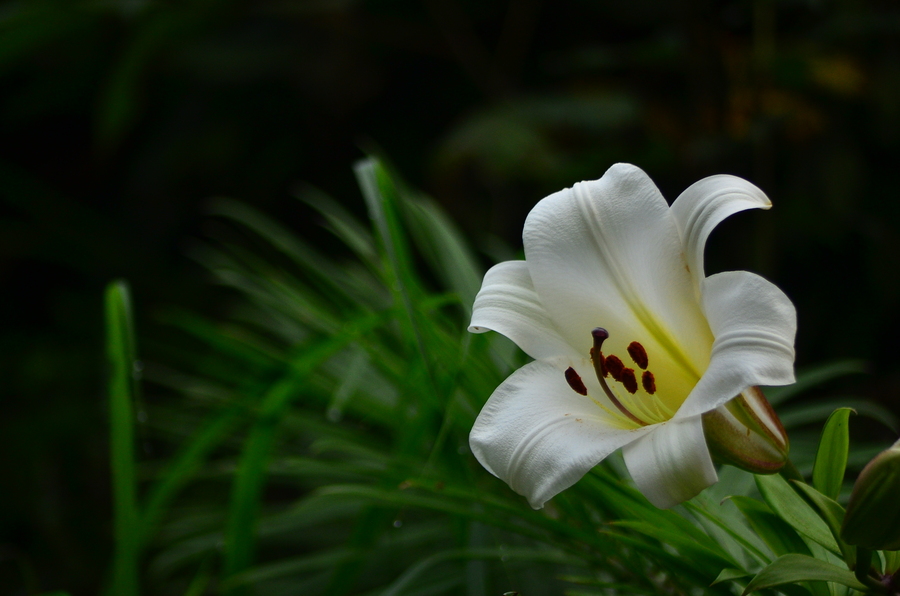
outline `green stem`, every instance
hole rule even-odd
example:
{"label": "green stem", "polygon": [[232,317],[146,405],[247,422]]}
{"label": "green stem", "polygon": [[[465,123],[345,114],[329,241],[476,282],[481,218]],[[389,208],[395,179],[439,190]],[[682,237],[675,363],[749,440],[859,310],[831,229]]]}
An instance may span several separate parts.
{"label": "green stem", "polygon": [[855,577],[863,584],[870,588],[872,592],[888,593],[886,586],[870,575],[871,563],[873,556],[873,551],[867,548],[861,546],[857,546],[856,551],[856,564],[854,568]]}
{"label": "green stem", "polygon": [[804,478],[792,461],[788,458],[781,469],[779,470],[779,474],[787,480],[797,480],[801,482],[805,482]]}

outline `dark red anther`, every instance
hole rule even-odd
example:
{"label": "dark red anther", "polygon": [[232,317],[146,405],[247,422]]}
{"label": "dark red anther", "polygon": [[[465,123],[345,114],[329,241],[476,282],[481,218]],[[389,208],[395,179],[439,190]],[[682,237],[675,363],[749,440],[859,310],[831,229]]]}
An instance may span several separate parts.
{"label": "dark red anther", "polygon": [[630,393],[634,395],[637,391],[638,387],[634,369],[630,368],[624,368],[621,374],[621,381],[626,390]]}
{"label": "dark red anther", "polygon": [[622,374],[626,367],[622,361],[615,355],[610,355],[605,358],[604,367],[616,381],[622,381]]}
{"label": "dark red anther", "polygon": [[644,347],[635,340],[628,345],[627,350],[633,361],[642,369],[646,369],[648,365],[648,356]]}
{"label": "dark red anther", "polygon": [[644,371],[642,375],[642,385],[645,391],[649,394],[654,394],[656,390],[655,379],[653,374],[649,371]]}
{"label": "dark red anther", "polygon": [[[610,402],[625,416],[640,426],[647,426],[647,423],[636,416],[624,406],[610,388],[605,379],[608,374],[612,375],[615,380],[620,380],[625,369],[624,365],[620,359],[613,355],[604,358],[601,350],[603,341],[609,337],[609,333],[604,329],[599,327],[592,330],[593,346],[590,351],[592,363],[599,383]],[[635,393],[637,389],[637,384],[633,369],[627,369],[631,374],[631,384],[634,388],[631,393]],[[577,391],[576,387],[570,382],[570,386]],[[568,370],[566,374],[568,380],[569,375]]]}
{"label": "dark red anther", "polygon": [[565,370],[565,378],[570,387],[577,393],[584,396],[587,396],[587,389],[583,382],[582,378],[578,374],[571,366]]}

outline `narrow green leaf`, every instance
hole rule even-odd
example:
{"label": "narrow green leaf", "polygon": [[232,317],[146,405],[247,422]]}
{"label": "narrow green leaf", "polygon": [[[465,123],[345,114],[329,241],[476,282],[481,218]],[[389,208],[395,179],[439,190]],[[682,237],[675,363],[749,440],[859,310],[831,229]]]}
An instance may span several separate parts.
{"label": "narrow green leaf", "polygon": [[[819,547],[815,543],[808,545],[803,539],[791,526],[778,516],[764,503],[757,500],[742,496],[735,496],[730,499],[747,518],[750,524],[758,533],[777,556],[792,554],[800,554],[808,556],[812,553],[812,547]],[[828,585],[822,582],[811,582],[801,585],[787,586],[781,590],[790,596],[833,596],[828,589]]]}
{"label": "narrow green leaf", "polygon": [[378,256],[374,238],[369,230],[365,227],[348,211],[339,203],[318,189],[308,185],[302,185],[295,190],[298,199],[317,211],[325,219],[325,227],[350,248],[365,263],[373,267],[377,262]]}
{"label": "narrow green leaf", "polygon": [[759,572],[750,582],[744,590],[743,595],[762,589],[797,583],[803,581],[825,581],[838,583],[862,591],[867,588],[855,578],[852,572],[827,562],[804,555],[796,554],[788,554],[780,557]]}
{"label": "narrow green leaf", "polygon": [[728,581],[752,576],[752,574],[740,569],[724,568],[719,574],[715,580],[710,584],[711,586]]}
{"label": "narrow green leaf", "polygon": [[813,484],[818,491],[831,499],[836,499],[840,492],[846,468],[849,448],[849,434],[848,427],[849,415],[853,411],[849,408],[839,408],[830,415],[825,425],[817,453],[813,470]]}
{"label": "narrow green leaf", "polygon": [[765,553],[766,546],[755,533],[737,519],[738,513],[724,510],[721,503],[717,504],[712,502],[703,492],[702,493],[693,499],[683,504],[691,512],[708,520],[728,535],[747,552],[761,563],[768,564],[773,559]]}
{"label": "narrow green leaf", "polygon": [[432,270],[441,278],[445,286],[457,294],[464,309],[469,317],[475,297],[481,286],[483,273],[469,247],[454,224],[444,212],[430,200],[406,200],[404,211],[409,221],[409,228],[417,245],[428,260]]}
{"label": "narrow green leaf", "polygon": [[324,549],[318,552],[294,558],[281,560],[263,565],[255,566],[222,582],[220,589],[226,591],[240,585],[249,586],[271,580],[294,576],[330,568],[337,564],[359,555],[350,549],[341,546],[330,549]]}
{"label": "narrow green leaf", "polygon": [[255,529],[260,499],[269,459],[279,425],[291,401],[301,393],[303,384],[312,371],[333,355],[379,324],[383,323],[383,315],[375,314],[347,324],[342,332],[321,342],[302,352],[286,376],[272,386],[262,399],[259,415],[245,444],[233,485],[224,545],[224,574],[226,578],[245,570],[252,563],[255,546]]}
{"label": "narrow green leaf", "polygon": [[810,554],[808,546],[792,527],[774,513],[766,504],[755,499],[743,496],[734,496],[729,499],[741,512],[746,518],[751,527],[762,539],[776,557],[789,553]]}
{"label": "narrow green leaf", "polygon": [[184,488],[200,467],[205,457],[227,437],[240,420],[242,415],[246,414],[246,409],[242,407],[233,407],[216,416],[213,421],[193,435],[190,441],[169,463],[149,492],[142,522],[141,538],[146,543],[152,536],[157,526],[162,519],[169,504],[179,491]]}
{"label": "narrow green leaf", "polygon": [[135,398],[135,344],[131,308],[130,293],[126,282],[119,280],[108,285],[105,292],[106,348],[110,375],[108,387],[111,431],[110,455],[112,472],[115,546],[112,579],[108,594],[119,596],[135,596],[139,593],[138,582],[138,562],[141,530],[137,499],[137,488],[135,467],[134,430],[135,419],[133,403]]}
{"label": "narrow green leaf", "polygon": [[376,488],[363,485],[330,485],[319,490],[319,495],[333,499],[350,499],[372,504],[376,503],[395,507],[435,511],[505,529],[523,535],[541,539],[548,530],[575,545],[579,541],[597,548],[606,548],[608,540],[594,529],[590,530],[575,528],[540,513],[506,503],[495,497],[463,490],[454,490],[450,487],[445,487],[437,494],[429,494],[419,490],[410,489],[402,490]]}
{"label": "narrow green leaf", "polygon": [[206,592],[209,585],[213,578],[212,565],[214,557],[210,555],[205,557],[196,574],[192,580],[183,596],[203,596]]}
{"label": "narrow green leaf", "polygon": [[840,556],[841,551],[824,521],[817,514],[791,486],[779,475],[770,475],[766,476],[756,475],[756,482],[762,496],[773,512],[793,527],[796,531]]}
{"label": "narrow green leaf", "polygon": [[840,535],[845,512],[844,508],[835,501],[805,483],[793,481],[791,482],[802,492],[811,503],[822,519],[826,523],[834,538],[841,550],[842,556],[851,569],[855,564],[855,549],[844,542]]}
{"label": "narrow green leaf", "polygon": [[638,519],[662,528],[689,536],[695,541],[710,548],[717,548],[716,542],[695,525],[673,510],[661,510],[650,504],[640,492],[622,482],[603,466],[598,466],[578,484],[590,487],[611,511],[611,519]]}
{"label": "narrow green leaf", "polygon": [[634,520],[620,520],[610,524],[616,527],[626,527],[652,538],[677,548],[685,558],[697,562],[713,565],[717,567],[738,566],[738,563],[723,550],[716,551],[709,547],[698,543],[687,536],[678,532],[674,532],[646,522]]}
{"label": "narrow green leaf", "polygon": [[422,293],[418,279],[412,269],[408,244],[397,216],[398,191],[386,168],[376,158],[368,158],[356,163],[354,170],[380,243],[386,280],[397,307],[401,309],[405,316],[399,318],[409,346],[417,352],[422,372],[427,384],[420,396],[428,405],[440,407],[436,402],[439,395],[431,366],[425,339],[428,329],[433,323],[422,323],[416,308],[417,301]]}
{"label": "narrow green leaf", "polygon": [[415,278],[410,269],[411,261],[408,246],[397,217],[396,209],[397,191],[388,173],[380,162],[372,157],[356,163],[354,169],[360,188],[366,201],[369,214],[378,236],[384,256],[384,265],[387,270],[387,279],[392,291],[398,295],[398,300],[407,310],[411,310],[410,293],[416,286],[414,282]]}

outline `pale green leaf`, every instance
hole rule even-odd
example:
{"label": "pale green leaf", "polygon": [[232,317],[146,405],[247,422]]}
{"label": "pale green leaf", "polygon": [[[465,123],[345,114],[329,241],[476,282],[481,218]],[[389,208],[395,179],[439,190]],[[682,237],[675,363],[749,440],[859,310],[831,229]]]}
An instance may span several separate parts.
{"label": "pale green leaf", "polygon": [[820,493],[832,499],[836,499],[840,492],[846,468],[849,446],[849,434],[848,429],[849,415],[853,411],[849,408],[839,408],[831,414],[824,427],[813,470],[813,484]]}

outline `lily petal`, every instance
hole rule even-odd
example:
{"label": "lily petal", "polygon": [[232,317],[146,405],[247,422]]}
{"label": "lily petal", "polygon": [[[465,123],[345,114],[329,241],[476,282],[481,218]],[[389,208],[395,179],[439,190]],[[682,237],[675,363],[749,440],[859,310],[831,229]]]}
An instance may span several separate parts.
{"label": "lily petal", "polygon": [[611,427],[609,420],[592,400],[574,392],[566,383],[563,371],[545,362],[534,361],[517,370],[495,390],[477,418],[470,435],[470,446],[477,459],[487,470],[507,483],[516,492],[525,496],[534,509],[540,509],[547,500],[576,482],[593,467],[615,450],[645,435],[654,427],[626,430]]}
{"label": "lily petal", "polygon": [[695,417],[674,419],[654,426],[653,432],[625,446],[623,452],[625,463],[637,487],[652,504],[661,509],[670,508],[695,496],[704,489],[717,481],[717,474],[705,441],[701,417]]}
{"label": "lily petal", "polygon": [[500,333],[511,340],[534,359],[579,358],[583,357],[563,340],[547,315],[533,286],[526,261],[509,261],[495,265],[486,273],[482,286],[475,299],[472,318],[468,330],[477,334],[492,330]]}
{"label": "lily petal", "polygon": [[667,203],[649,177],[639,168],[626,164],[615,164],[599,180],[581,183],[549,196],[536,205],[526,220],[523,235],[526,259],[534,286],[550,318],[565,340],[581,353],[587,353],[591,346],[590,329],[601,325],[611,331],[607,345],[612,353],[623,353],[630,341],[650,342],[655,351],[664,350],[684,369],[680,374],[691,387],[708,363],[711,337],[694,293],[693,283],[684,258],[681,237]]}
{"label": "lily petal", "polygon": [[685,255],[695,283],[695,290],[699,296],[699,285],[704,278],[704,250],[707,239],[714,228],[722,221],[731,215],[752,208],[770,209],[772,204],[764,192],[748,181],[731,175],[715,175],[703,179],[693,184],[680,194],[672,204],[671,209],[679,229],[684,246]]}
{"label": "lily petal", "polygon": [[794,382],[794,339],[796,332],[796,311],[789,298],[776,286],[758,275],[744,271],[730,271],[707,277],[702,284],[702,305],[715,339],[709,367],[677,413],[676,417],[694,416],[716,408],[750,387],[757,385],[786,385]]}

